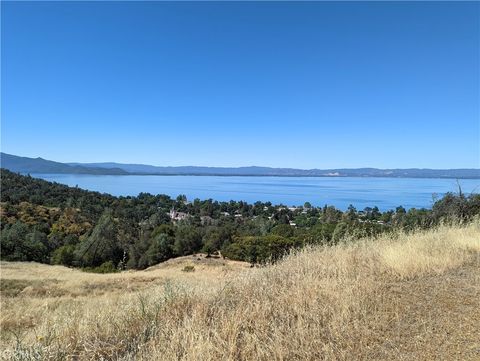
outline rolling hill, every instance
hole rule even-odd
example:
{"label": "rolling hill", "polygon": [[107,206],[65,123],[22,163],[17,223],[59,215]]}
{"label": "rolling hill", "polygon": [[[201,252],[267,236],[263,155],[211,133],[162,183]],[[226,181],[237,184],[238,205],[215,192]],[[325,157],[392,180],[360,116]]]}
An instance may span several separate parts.
{"label": "rolling hill", "polygon": [[47,160],[39,157],[35,158],[22,157],[4,153],[0,153],[0,163],[2,168],[5,168],[13,172],[26,173],[41,173],[64,174],[88,174],[111,175],[125,175],[129,173],[122,169],[114,167],[108,168],[95,167],[93,166],[89,167],[81,165],[71,165],[63,163]]}
{"label": "rolling hill", "polygon": [[243,167],[214,167],[192,166],[157,166],[141,164],[125,164],[112,162],[96,163],[63,163],[37,158],[22,157],[1,152],[1,166],[13,172],[28,173],[47,173],[117,175],[172,175],[221,176],[280,176],[311,177],[377,177],[400,178],[456,178],[460,179],[475,178],[480,178],[480,169],[420,169],[416,168],[404,169],[389,169],[367,168],[348,169],[344,168],[334,169],[311,169],[277,168],[253,166]]}
{"label": "rolling hill", "polygon": [[205,259],[204,255],[182,257],[143,271],[126,271],[110,274],[91,274],[60,266],[51,266],[28,262],[2,262],[1,293],[0,345],[9,359],[144,360],[422,360],[479,360],[480,294],[480,224],[475,222],[467,225],[443,227],[426,231],[364,240],[332,247],[313,247],[291,254],[275,265],[251,268],[246,264],[220,259]]}

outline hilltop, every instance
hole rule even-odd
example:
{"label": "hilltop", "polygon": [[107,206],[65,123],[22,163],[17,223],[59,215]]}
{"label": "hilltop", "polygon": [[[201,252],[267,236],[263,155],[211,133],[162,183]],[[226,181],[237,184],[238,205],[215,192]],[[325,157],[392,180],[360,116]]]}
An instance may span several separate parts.
{"label": "hilltop", "polygon": [[109,275],[89,274],[63,267],[17,262],[1,262],[2,290],[1,343],[6,359],[51,359],[74,358],[80,360],[100,359],[117,360],[352,360],[478,360],[480,353],[480,225],[478,219],[469,225],[442,227],[426,231],[361,240],[330,247],[311,247],[295,252],[276,264],[252,268],[245,264],[220,260],[205,261],[202,255],[174,259],[160,266],[141,271],[126,271]]}
{"label": "hilltop", "polygon": [[21,157],[4,153],[0,153],[0,161],[1,167],[9,170],[13,172],[26,173],[76,174],[86,174],[109,175],[125,175],[129,173],[124,170],[114,167],[107,169],[99,167],[88,167],[80,165],[71,165],[67,164],[44,159],[39,157],[35,158]]}

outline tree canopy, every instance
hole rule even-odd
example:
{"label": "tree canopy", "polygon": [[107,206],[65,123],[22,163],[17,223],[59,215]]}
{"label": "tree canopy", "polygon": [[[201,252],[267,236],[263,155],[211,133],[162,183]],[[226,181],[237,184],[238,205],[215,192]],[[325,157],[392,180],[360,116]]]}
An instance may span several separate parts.
{"label": "tree canopy", "polygon": [[174,257],[188,255],[203,251],[210,255],[219,251],[226,257],[256,263],[274,262],[290,250],[308,244],[332,244],[347,239],[355,239],[400,229],[406,231],[434,226],[441,222],[465,222],[480,214],[480,194],[449,193],[434,203],[432,209],[407,209],[399,205],[396,209],[382,212],[375,205],[358,211],[352,204],[344,213],[332,206],[314,207],[308,202],[299,207],[290,208],[265,202],[248,203],[240,201],[218,202],[210,199],[204,200],[196,199],[189,203],[183,194],[173,199],[168,196],[142,193],[135,197],[117,197],[67,186],[13,173],[2,168],[0,213],[1,219],[1,259],[12,261],[31,261],[85,267],[103,272],[120,268],[144,268]]}

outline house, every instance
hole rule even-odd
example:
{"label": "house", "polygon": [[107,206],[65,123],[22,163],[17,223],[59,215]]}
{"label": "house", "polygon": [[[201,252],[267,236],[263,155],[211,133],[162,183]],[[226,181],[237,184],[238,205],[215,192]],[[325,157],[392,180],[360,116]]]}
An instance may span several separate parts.
{"label": "house", "polygon": [[183,220],[189,217],[190,215],[187,213],[182,212],[178,212],[173,208],[172,208],[169,213],[170,219],[173,221],[178,221]]}

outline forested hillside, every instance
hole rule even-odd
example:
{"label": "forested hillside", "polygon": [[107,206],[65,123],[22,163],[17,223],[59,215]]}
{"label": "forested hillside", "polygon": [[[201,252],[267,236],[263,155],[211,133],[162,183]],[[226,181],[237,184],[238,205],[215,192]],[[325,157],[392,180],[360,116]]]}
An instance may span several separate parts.
{"label": "forested hillside", "polygon": [[1,173],[1,259],[13,261],[33,261],[88,268],[99,271],[109,271],[128,268],[145,268],[173,257],[187,255],[202,251],[210,255],[220,251],[224,257],[256,263],[274,261],[291,249],[311,244],[334,244],[343,239],[371,236],[402,229],[428,228],[445,220],[468,220],[480,212],[480,195],[448,194],[436,202],[432,209],[405,209],[399,205],[395,210],[381,212],[375,207],[358,210],[351,206],[347,211],[343,212],[331,206],[313,207],[308,203],[298,207],[290,207],[259,202],[249,204],[239,201],[221,202],[195,199],[191,203],[181,194],[175,200],[167,196],[142,193],[135,197],[118,197],[84,190],[13,173],[2,168]]}
{"label": "forested hillside", "polygon": [[125,175],[129,173],[122,169],[114,167],[107,169],[100,167],[77,165],[73,165],[47,160],[39,157],[37,158],[22,157],[0,152],[0,162],[2,167],[14,172],[27,173],[42,173],[65,174],[80,174]]}

